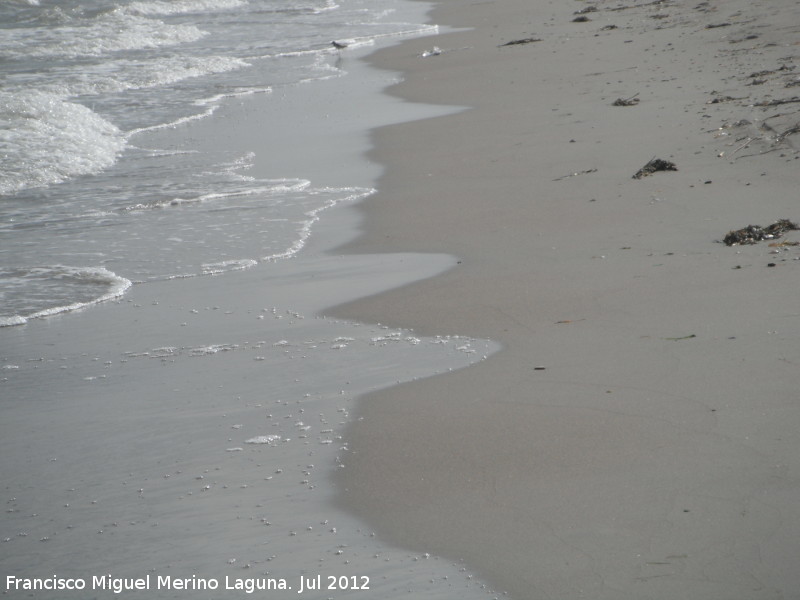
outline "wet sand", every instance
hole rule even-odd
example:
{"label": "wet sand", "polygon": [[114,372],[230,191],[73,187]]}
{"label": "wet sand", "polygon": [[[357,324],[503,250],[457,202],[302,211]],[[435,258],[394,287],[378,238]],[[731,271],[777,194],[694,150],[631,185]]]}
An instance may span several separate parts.
{"label": "wet sand", "polygon": [[[465,334],[499,341],[504,351],[466,370],[381,390],[358,400],[356,421],[343,434],[349,445],[339,477],[340,501],[390,542],[462,560],[511,598],[591,598],[595,600],[797,598],[800,548],[800,408],[798,404],[800,311],[797,302],[800,246],[760,244],[728,247],[720,242],[728,231],[785,218],[799,221],[797,124],[800,15],[796,2],[573,2],[504,0],[495,2],[439,3],[431,21],[468,29],[407,42],[371,56],[373,65],[404,71],[404,81],[390,90],[397,98],[471,107],[457,114],[375,130],[371,158],[387,166],[376,195],[363,203],[364,232],[341,250],[353,253],[412,251],[453,254],[460,262],[441,276],[330,309],[325,314],[412,328],[418,334]],[[673,162],[678,168],[633,180],[632,176],[654,156]],[[613,106],[617,98],[639,100],[631,106]],[[772,242],[800,241],[799,231]]]}

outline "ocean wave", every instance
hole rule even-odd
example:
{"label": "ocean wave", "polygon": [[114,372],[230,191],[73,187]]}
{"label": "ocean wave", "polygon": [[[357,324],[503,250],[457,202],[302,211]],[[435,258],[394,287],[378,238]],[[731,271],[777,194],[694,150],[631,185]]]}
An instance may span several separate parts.
{"label": "ocean wave", "polygon": [[125,147],[126,141],[118,128],[85,106],[67,101],[56,95],[36,91],[14,94],[0,92],[0,118],[9,125],[0,130],[0,152],[16,159],[0,164],[0,195],[13,193],[25,188],[52,185],[78,175],[95,173],[114,164],[117,156]]}
{"label": "ocean wave", "polygon": [[[187,194],[183,196],[157,200],[146,203],[139,203],[122,208],[122,212],[136,212],[145,210],[160,209],[235,199],[246,197],[256,197],[262,199],[286,194],[291,195],[307,190],[311,184],[310,180],[297,179],[257,180],[246,177],[239,176],[235,178],[244,183],[242,187],[236,187],[229,185],[224,191],[204,192],[197,192],[195,196]],[[240,158],[241,163],[233,162],[226,165],[219,165],[233,180],[235,171],[248,167],[248,156]],[[262,185],[253,185],[254,182]]]}
{"label": "ocean wave", "polygon": [[0,57],[8,59],[22,59],[54,57],[58,59],[101,56],[116,52],[178,45],[198,40],[208,34],[196,26],[183,24],[175,25],[165,23],[159,20],[127,13],[118,9],[87,20],[75,22],[71,20],[58,26],[45,26],[32,29],[26,28],[4,29],[4,35],[0,42]]}
{"label": "ocean wave", "polygon": [[77,72],[71,67],[56,68],[52,70],[53,80],[37,87],[39,91],[62,95],[66,97],[91,96],[166,86],[188,79],[243,69],[251,65],[246,61],[235,57],[213,56],[188,56],[177,55],[141,60],[122,59],[108,61],[95,65],[87,65]]}
{"label": "ocean wave", "polygon": [[333,0],[326,0],[324,6],[315,8],[314,10],[316,13],[320,13],[333,10],[339,9],[340,5]]}
{"label": "ocean wave", "polygon": [[349,189],[337,188],[324,188],[312,193],[321,194],[327,194],[331,192],[346,193],[345,197],[326,200],[319,208],[305,212],[306,219],[300,223],[296,239],[286,250],[263,257],[262,261],[272,261],[289,258],[299,253],[305,246],[311,234],[312,228],[319,219],[322,212],[344,202],[358,202],[378,191],[371,188],[354,188]]}
{"label": "ocean wave", "polygon": [[315,15],[339,9],[340,5],[334,0],[323,0],[322,2],[310,0],[289,1],[285,0],[278,0],[277,2],[261,5],[253,9],[260,13],[275,13],[287,15]]}
{"label": "ocean wave", "polygon": [[251,259],[234,259],[232,260],[227,260],[215,263],[210,263],[201,265],[202,271],[201,275],[214,275],[232,271],[244,270],[258,264],[258,261]]}
{"label": "ocean wave", "polygon": [[188,123],[210,117],[219,107],[221,102],[227,99],[246,96],[263,93],[271,93],[272,89],[268,87],[256,88],[238,90],[215,95],[210,97],[196,100],[192,103],[195,106],[202,107],[205,109],[197,113],[181,117],[171,121],[132,129],[125,134],[129,138],[143,133],[172,128]]}
{"label": "ocean wave", "polygon": [[247,0],[177,0],[169,2],[161,0],[155,0],[153,1],[142,1],[134,2],[126,7],[126,11],[136,14],[145,15],[159,15],[163,16],[179,14],[214,12],[220,12],[249,4]]}
{"label": "ocean wave", "polygon": [[[0,278],[4,288],[21,290],[27,297],[38,298],[40,304],[51,304],[45,307],[37,307],[30,311],[19,314],[0,316],[0,327],[25,324],[30,320],[77,310],[120,297],[131,287],[132,282],[103,267],[77,267],[61,265],[49,265],[0,271]],[[51,295],[53,289],[57,289],[59,295]],[[65,292],[72,292],[74,296],[68,297]]]}
{"label": "ocean wave", "polygon": [[[19,276],[13,290],[0,266],[0,324],[8,325],[80,308],[120,295],[132,284],[181,277],[195,277],[250,267],[260,263],[293,256],[304,248],[323,210],[365,197],[374,191],[364,188],[318,188],[305,179],[260,179],[253,155],[221,144],[193,143],[189,129],[143,134],[207,118],[231,99],[346,75],[329,40],[344,39],[353,50],[386,35],[401,35],[414,25],[376,22],[389,16],[359,0],[96,0],[43,1],[41,7],[22,0],[0,1],[4,35],[0,37],[0,58],[7,66],[0,90],[0,154],[12,158],[0,164],[0,192],[5,210],[1,224],[13,265],[102,265],[110,270],[93,279],[85,272],[32,271]],[[270,152],[280,152],[281,138],[271,139],[268,125],[262,134]],[[288,172],[269,170],[274,175],[305,174],[305,168]],[[125,274],[126,279],[114,280],[111,270]],[[259,155],[259,167],[271,158]]]}

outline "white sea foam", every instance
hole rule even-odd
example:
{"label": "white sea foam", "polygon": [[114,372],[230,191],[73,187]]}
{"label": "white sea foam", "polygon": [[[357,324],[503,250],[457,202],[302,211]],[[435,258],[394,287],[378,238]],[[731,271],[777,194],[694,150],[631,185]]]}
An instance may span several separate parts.
{"label": "white sea foam", "polygon": [[327,11],[334,10],[340,8],[340,5],[333,0],[326,0],[325,6],[314,9],[316,13],[321,13]]}
{"label": "white sea foam", "polygon": [[195,101],[194,104],[198,106],[203,106],[211,104],[215,105],[225,99],[241,97],[263,93],[271,93],[273,88],[266,86],[268,87],[261,87],[244,89],[240,89],[236,91],[227,92],[223,94],[217,94],[207,98],[200,99]]}
{"label": "white sea foam", "polygon": [[11,278],[5,277],[5,283],[10,286],[14,286],[16,281],[27,279],[40,280],[43,289],[47,289],[47,283],[58,283],[60,287],[70,287],[79,288],[83,292],[80,296],[89,298],[63,305],[53,306],[26,314],[9,316],[0,318],[0,326],[8,326],[25,324],[31,319],[46,317],[83,308],[120,297],[132,286],[131,281],[114,273],[103,267],[79,267],[59,265],[42,267],[34,267],[16,272],[16,277]]}
{"label": "white sea foam", "polygon": [[204,346],[190,349],[189,354],[192,356],[202,356],[213,355],[222,352],[226,352],[234,350],[240,347],[236,344],[211,344],[213,345]]}
{"label": "white sea foam", "polygon": [[[231,179],[238,179],[247,184],[255,183],[262,184],[255,187],[250,185],[240,186],[230,186],[224,191],[218,191],[192,196],[175,197],[148,203],[140,203],[122,208],[125,211],[138,211],[152,209],[161,209],[169,207],[177,207],[188,204],[220,202],[237,198],[256,197],[268,197],[295,194],[306,190],[311,186],[311,181],[299,179],[257,180],[244,176],[238,176]],[[234,171],[248,167],[244,161],[241,165],[233,163],[225,167],[225,171]]]}
{"label": "white sea foam", "polygon": [[243,270],[259,264],[256,260],[250,259],[236,259],[232,260],[228,260],[215,263],[202,264],[202,275],[210,275],[219,274],[230,271]]}
{"label": "white sea foam", "polygon": [[79,74],[66,69],[55,69],[58,79],[39,86],[39,91],[47,91],[68,97],[79,96],[88,96],[167,86],[187,79],[238,70],[250,66],[249,62],[239,58],[213,55],[209,56],[184,56],[177,55],[134,60],[130,59],[120,59],[105,61],[99,64],[85,66]]}
{"label": "white sea foam", "polygon": [[218,106],[210,106],[203,112],[179,118],[166,123],[159,123],[155,125],[133,129],[128,132],[126,136],[131,137],[135,135],[150,131],[156,131],[162,129],[169,129],[194,121],[210,117],[216,110]]}
{"label": "white sea foam", "polygon": [[281,441],[282,437],[279,435],[263,435],[252,438],[245,441],[246,444],[263,444],[274,445],[276,442]]}
{"label": "white sea foam", "polygon": [[[272,89],[268,87],[261,87],[235,91],[196,100],[191,104],[200,107],[206,107],[203,111],[178,118],[174,120],[144,127],[134,128],[126,133],[128,138],[147,132],[173,128],[195,121],[211,117],[218,108],[223,100],[233,98],[247,96],[260,93],[271,93]],[[221,63],[222,68],[204,73],[198,73],[197,76],[234,70],[249,65],[245,60],[238,60],[225,61]]]}
{"label": "white sea foam", "polygon": [[10,94],[0,91],[0,117],[8,123],[9,127],[0,129],[0,147],[5,155],[17,157],[15,161],[3,161],[0,167],[0,194],[8,194],[27,187],[52,185],[76,176],[98,172],[114,163],[117,156],[125,147],[124,137],[117,127],[83,105],[73,103],[54,95],[36,91],[30,91],[20,94]]}
{"label": "white sea foam", "polygon": [[26,324],[28,321],[28,319],[24,317],[17,315],[9,317],[0,317],[0,327],[14,326]]}
{"label": "white sea foam", "polygon": [[56,27],[38,29],[34,38],[29,31],[22,29],[4,30],[4,37],[0,45],[0,50],[7,58],[18,59],[54,57],[58,59],[99,56],[115,52],[177,45],[198,40],[207,34],[193,25],[171,25],[160,21],[115,10],[101,15],[91,21],[83,21],[76,25],[66,24]]}
{"label": "white sea foam", "polygon": [[[10,125],[0,130],[0,147],[21,160],[4,162],[0,169],[0,194],[6,194],[28,187],[37,187],[59,183],[75,176],[96,173],[114,164],[118,155],[125,147],[127,138],[143,131],[165,128],[211,116],[222,98],[233,94],[215,96],[216,102],[196,102],[197,106],[207,107],[201,113],[179,118],[174,121],[136,129],[125,134],[115,125],[86,106],[69,100],[76,96],[90,96],[166,86],[188,79],[237,70],[250,66],[245,60],[231,57],[208,56],[204,57],[163,57],[148,61],[117,60],[94,67],[87,67],[79,74],[65,73],[63,77],[42,85],[36,90],[6,88],[0,95],[0,117]],[[246,91],[242,95],[256,92]]]}
{"label": "white sea foam", "polygon": [[209,12],[219,12],[242,6],[248,4],[247,0],[176,0],[169,2],[157,0],[155,1],[140,1],[131,3],[126,9],[130,13],[144,15],[162,15],[162,16],[179,14]]}
{"label": "white sea foam", "polygon": [[305,213],[306,219],[299,228],[297,238],[286,250],[263,257],[262,260],[266,261],[270,261],[288,258],[295,255],[304,248],[311,233],[313,226],[320,218],[320,213],[341,203],[346,201],[353,202],[359,201],[375,193],[376,189],[358,188],[351,188],[350,192],[346,197],[336,200],[328,200],[320,207]]}

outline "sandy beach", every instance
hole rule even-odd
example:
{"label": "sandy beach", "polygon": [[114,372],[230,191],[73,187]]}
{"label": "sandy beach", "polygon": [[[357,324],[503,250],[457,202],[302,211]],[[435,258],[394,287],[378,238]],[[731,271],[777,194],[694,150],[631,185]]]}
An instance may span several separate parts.
{"label": "sandy beach", "polygon": [[[350,253],[432,252],[456,255],[459,263],[443,275],[328,310],[327,315],[413,328],[416,334],[464,334],[501,342],[503,351],[466,370],[394,387],[360,398],[339,477],[340,502],[394,544],[462,560],[510,598],[621,600],[692,598],[737,600],[800,598],[799,406],[800,314],[796,300],[800,231],[739,246],[720,243],[730,230],[800,218],[798,199],[798,3],[788,0],[769,2],[569,2],[439,2],[430,20],[461,30],[384,49],[371,57],[372,64],[405,73],[390,94],[413,101],[470,107],[461,113],[377,129],[371,158],[387,166],[376,195],[363,203],[364,233],[339,250]],[[633,177],[653,157],[677,168]]]}
{"label": "sandy beach", "polygon": [[[428,17],[443,33],[404,41],[391,36],[336,51],[330,79],[229,97],[213,116],[136,136],[136,145],[172,154],[249,156],[246,174],[255,180],[308,180],[314,190],[353,190],[313,217],[291,260],[260,259],[249,268],[212,275],[138,280],[117,299],[0,329],[0,463],[4,496],[0,524],[0,573],[7,598],[273,598],[415,599],[787,600],[800,598],[800,407],[799,231],[787,230],[752,244],[725,245],[728,232],[787,219],[800,224],[798,194],[800,8],[795,1],[476,0],[438,3]],[[217,226],[229,240],[260,248],[263,214],[249,211],[245,228]],[[87,590],[30,591],[14,582],[57,577],[86,580]],[[188,245],[155,241],[143,262]],[[95,246],[135,231],[108,227]],[[202,226],[180,233],[200,247]],[[662,170],[634,177],[654,157]],[[149,587],[116,591],[111,580],[134,587],[144,579]]]}

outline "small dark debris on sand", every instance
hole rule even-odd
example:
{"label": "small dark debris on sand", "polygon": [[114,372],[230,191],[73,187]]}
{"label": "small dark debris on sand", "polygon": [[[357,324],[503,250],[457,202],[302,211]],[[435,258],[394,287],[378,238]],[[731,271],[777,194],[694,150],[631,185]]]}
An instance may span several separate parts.
{"label": "small dark debris on sand", "polygon": [[747,98],[738,97],[740,98],[724,95],[726,96],[718,96],[706,102],[706,104],[715,104],[732,101],[745,99]]}
{"label": "small dark debris on sand", "polygon": [[659,6],[659,7],[671,4],[670,0],[652,0],[654,1],[638,4],[628,5],[605,9],[611,11],[621,11],[630,9],[641,8],[651,6]]}
{"label": "small dark debris on sand", "polygon": [[742,38],[733,39],[729,40],[729,43],[733,44],[743,42],[743,41],[747,41],[754,40],[759,38],[759,36],[760,35],[752,34]]}
{"label": "small dark debris on sand", "polygon": [[765,101],[754,105],[760,107],[772,107],[792,103],[800,103],[800,97],[794,96],[795,97],[785,99],[781,99],[769,101]]}
{"label": "small dark debris on sand", "polygon": [[643,177],[648,176],[658,171],[679,171],[674,163],[661,159],[654,158],[632,176],[635,179],[640,179]]}
{"label": "small dark debris on sand", "polygon": [[727,22],[722,22],[724,23],[710,24],[706,25],[704,29],[711,29],[725,27],[731,26],[731,23]]}
{"label": "small dark debris on sand", "polygon": [[619,98],[612,103],[612,106],[633,106],[639,104],[639,98],[636,97],[639,95],[638,93],[628,98]]}
{"label": "small dark debris on sand", "polygon": [[800,122],[794,126],[779,134],[776,138],[776,142],[781,142],[787,137],[795,134],[800,133]]}
{"label": "small dark debris on sand", "polygon": [[748,225],[747,227],[734,231],[730,231],[723,240],[726,245],[731,246],[736,245],[755,244],[760,241],[779,238],[787,231],[794,230],[800,230],[798,225],[787,219],[781,219],[771,225],[764,227],[756,225]]}
{"label": "small dark debris on sand", "polygon": [[785,64],[780,67],[776,69],[766,70],[751,73],[748,77],[753,78],[763,77],[768,75],[772,75],[781,72],[789,71],[790,72],[795,70],[795,65],[787,65]]}
{"label": "small dark debris on sand", "polygon": [[592,19],[584,15],[581,15],[576,17],[571,21],[574,22],[588,22]]}
{"label": "small dark debris on sand", "polygon": [[596,6],[588,6],[584,8],[574,12],[574,14],[579,15],[588,13],[595,12],[598,10]]}
{"label": "small dark debris on sand", "polygon": [[543,41],[541,39],[535,38],[524,38],[510,41],[499,46],[501,47],[526,44]]}
{"label": "small dark debris on sand", "polygon": [[604,26],[604,27],[600,29],[603,31],[608,31],[613,30],[618,28],[618,26],[616,25],[611,24],[611,25]]}

